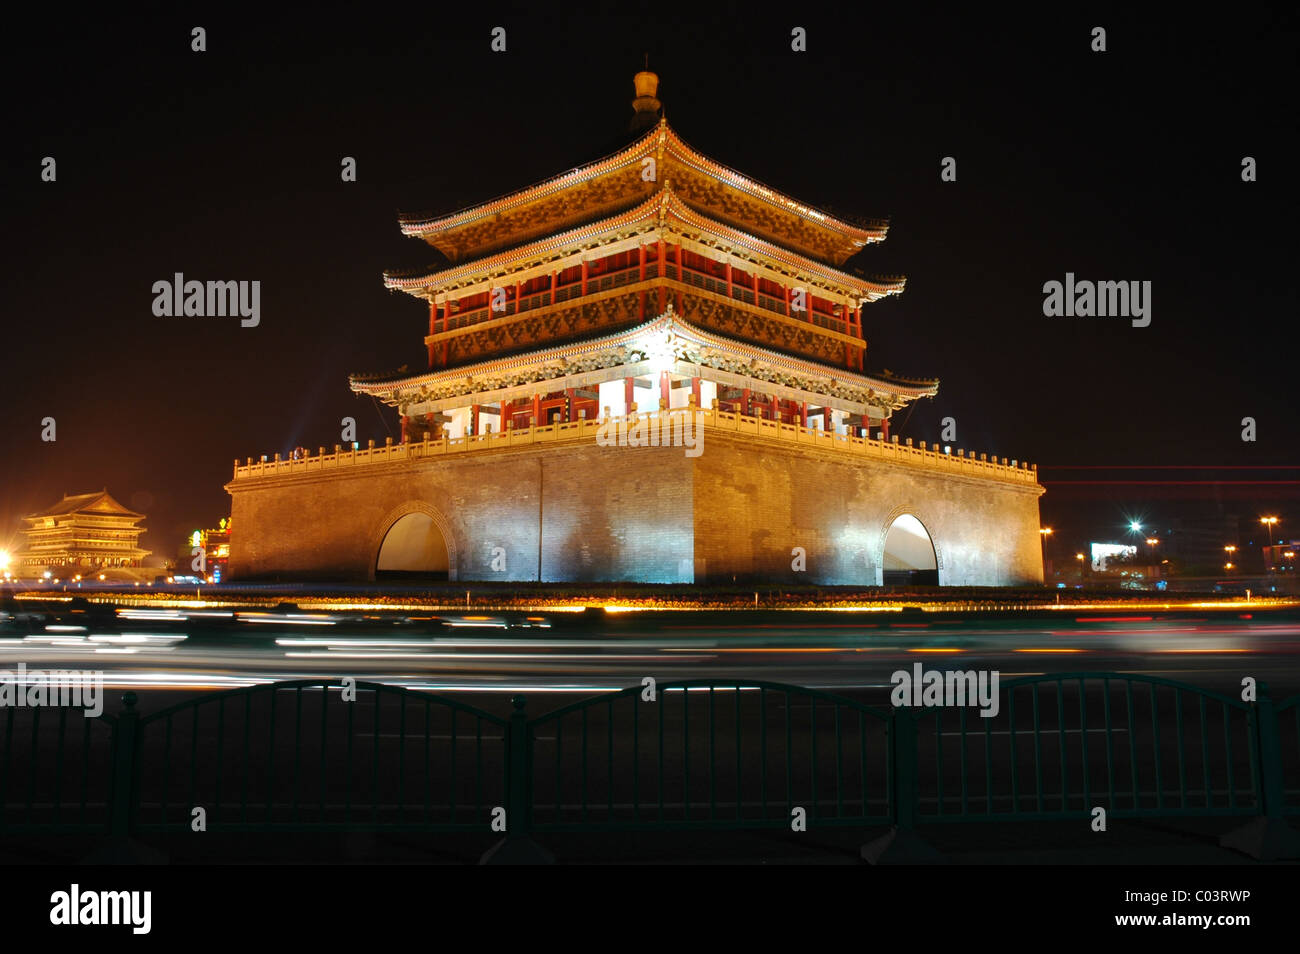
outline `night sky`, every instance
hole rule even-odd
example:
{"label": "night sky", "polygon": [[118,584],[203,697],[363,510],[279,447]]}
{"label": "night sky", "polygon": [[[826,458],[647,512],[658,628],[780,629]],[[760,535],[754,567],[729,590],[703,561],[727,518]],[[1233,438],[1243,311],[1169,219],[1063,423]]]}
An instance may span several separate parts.
{"label": "night sky", "polygon": [[[895,434],[935,441],[943,416],[957,419],[957,446],[1040,463],[1049,492],[1041,499],[1045,521],[1103,520],[1129,506],[1162,514],[1181,494],[1299,517],[1293,330],[1296,320],[1296,14],[1241,7],[1239,15],[1172,23],[1078,7],[1029,15],[928,13],[913,23],[864,4],[842,10],[800,4],[775,17],[751,5],[683,4],[582,17],[537,6],[470,5],[454,16],[438,3],[407,10],[362,4],[289,16],[210,9],[86,20],[51,7],[7,12],[2,193],[5,229],[0,450],[0,546],[18,544],[19,517],[69,494],[107,487],[121,502],[149,514],[144,546],[170,558],[188,530],[226,516],[233,459],[336,443],[342,416],[356,417],[360,441],[398,434],[395,413],[349,393],[347,373],[424,367],[424,303],[382,287],[383,269],[435,264],[437,252],[398,231],[398,211],[446,212],[500,195],[608,154],[626,135],[634,75],[648,52],[669,122],[697,150],[799,200],[892,223],[888,239],[848,263],[868,274],[906,274],[907,292],[866,308],[867,371],[940,378],[939,396],[895,417]],[[151,285],[178,272],[199,280],[261,280],[261,326],[241,329],[237,318],[155,318]],[[1043,316],[1043,284],[1069,272],[1081,279],[1152,282],[1152,322]],[[1130,487],[1050,484],[1051,476],[1111,480],[1117,473],[1048,467],[1210,465],[1215,471],[1159,471],[1173,481],[1223,477],[1286,483]],[[340,181],[341,157],[357,158],[358,182]],[[207,53],[190,51],[192,26],[207,28]],[[790,51],[792,27],[807,28],[808,52]],[[940,182],[942,157],[957,158],[957,182]],[[492,27],[506,27],[508,52],[490,51]],[[1108,52],[1090,51],[1092,27],[1106,27]],[[1258,160],[1258,182],[1241,181],[1242,157]],[[57,159],[57,182],[40,181],[42,157]],[[1258,441],[1241,441],[1242,417],[1257,419]],[[41,441],[43,417],[57,419],[57,442]]]}

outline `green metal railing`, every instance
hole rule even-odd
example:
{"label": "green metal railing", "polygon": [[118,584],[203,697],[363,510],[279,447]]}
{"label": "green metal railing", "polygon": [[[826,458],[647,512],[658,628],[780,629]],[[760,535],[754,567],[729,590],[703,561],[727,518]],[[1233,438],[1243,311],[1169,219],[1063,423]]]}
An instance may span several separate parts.
{"label": "green metal railing", "polygon": [[448,698],[367,681],[346,686],[337,679],[275,683],[228,691],[179,704],[143,718],[130,728],[136,735],[133,828],[142,831],[162,831],[190,825],[194,808],[205,810],[207,830],[482,830],[489,822],[492,807],[503,805],[506,781],[505,720]]}
{"label": "green metal railing", "polygon": [[1097,806],[1118,818],[1300,815],[1300,695],[1274,705],[1263,683],[1251,703],[1167,679],[1113,672],[1026,677],[1001,684],[997,716],[982,719],[975,707],[882,710],[830,693],[776,682],[698,680],[665,682],[606,693],[530,718],[520,696],[506,719],[438,695],[370,682],[346,683],[338,680],[290,681],[206,695],[141,717],[129,692],[122,712],[88,719],[72,709],[6,708],[0,756],[0,833],[65,832],[124,835],[134,832],[187,831],[201,807],[207,831],[489,831],[496,809],[504,808],[508,835],[566,831],[790,828],[800,808],[808,828],[1086,818]]}
{"label": "green metal railing", "polygon": [[574,830],[790,827],[795,809],[803,809],[807,826],[888,824],[891,817],[888,713],[832,694],[778,683],[695,680],[658,683],[652,700],[641,686],[569,705],[528,722],[532,825],[538,831]]}
{"label": "green metal railing", "polygon": [[1212,692],[1160,678],[1108,673],[1033,676],[1002,684],[997,715],[985,719],[973,708],[936,708],[898,715],[916,720],[917,752],[933,769],[915,791],[919,818],[925,822],[1004,819],[1037,820],[1078,818],[1101,806],[1112,817],[1143,817],[1248,815],[1260,813],[1262,802],[1257,707]]}
{"label": "green metal railing", "polygon": [[[1276,742],[1278,749],[1278,763],[1282,769],[1277,796],[1281,803],[1281,812],[1286,815],[1300,815],[1300,694],[1289,698],[1277,705],[1275,710]],[[1261,685],[1261,706],[1267,693]],[[1261,718],[1261,725],[1267,726],[1269,720]]]}
{"label": "green metal railing", "polygon": [[117,764],[115,748],[118,737],[115,717],[105,714],[95,717],[85,717],[82,710],[73,708],[18,708],[10,706],[3,709],[3,749],[0,753],[0,834],[55,832],[107,834],[113,805],[129,801],[116,795],[113,767]]}

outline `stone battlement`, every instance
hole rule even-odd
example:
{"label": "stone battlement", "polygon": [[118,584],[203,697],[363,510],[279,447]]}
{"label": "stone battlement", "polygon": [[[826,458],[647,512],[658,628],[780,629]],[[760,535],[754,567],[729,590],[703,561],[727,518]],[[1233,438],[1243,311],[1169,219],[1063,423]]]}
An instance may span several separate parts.
{"label": "stone battlement", "polygon": [[[784,444],[794,444],[866,460],[892,462],[949,475],[1004,481],[1037,488],[1037,465],[963,452],[945,453],[938,446],[914,445],[910,438],[903,442],[863,438],[710,409],[698,409],[695,425],[703,429],[707,453],[707,433],[716,431]],[[424,459],[484,454],[540,444],[575,445],[595,442],[603,421],[594,419],[516,429],[470,436],[394,444],[390,437],[380,447],[372,440],[365,449],[343,449],[338,445],[328,454],[323,447],[298,459],[246,459],[245,464],[235,460],[232,482],[282,476],[301,476],[315,472],[335,472],[348,469],[410,462]],[[691,407],[629,415],[625,420],[632,424],[639,418],[655,426],[661,414],[673,418],[693,413]]]}

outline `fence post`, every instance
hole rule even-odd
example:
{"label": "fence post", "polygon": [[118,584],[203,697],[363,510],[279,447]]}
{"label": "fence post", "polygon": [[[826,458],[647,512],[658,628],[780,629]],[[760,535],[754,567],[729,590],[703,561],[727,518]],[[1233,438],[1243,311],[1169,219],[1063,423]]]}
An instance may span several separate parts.
{"label": "fence post", "polygon": [[518,694],[512,700],[513,710],[505,730],[505,757],[507,769],[506,790],[506,835],[482,856],[479,864],[554,864],[554,857],[531,838],[532,818],[532,790],[533,742],[531,730],[525,710],[526,698]]}
{"label": "fence post", "polygon": [[137,797],[136,783],[137,779],[139,715],[134,708],[139,698],[134,692],[127,692],[121,697],[125,709],[117,715],[112,727],[111,786],[109,797],[107,837],[80,863],[97,865],[150,864],[166,864],[167,854],[131,838],[131,830],[136,819]]}
{"label": "fence post", "polygon": [[121,699],[125,708],[117,717],[113,730],[113,767],[109,835],[114,838],[124,838],[129,836],[133,818],[135,769],[138,721],[139,715],[134,708],[139,698],[134,692],[126,692]]}
{"label": "fence post", "polygon": [[1279,718],[1266,683],[1260,682],[1256,685],[1257,701],[1248,708],[1248,733],[1257,758],[1260,806],[1260,814],[1248,823],[1221,836],[1220,844],[1260,860],[1294,859],[1300,856],[1300,835],[1287,824],[1284,814],[1284,796],[1283,767],[1279,728]]}
{"label": "fence post", "polygon": [[509,763],[507,803],[508,837],[527,837],[531,831],[531,802],[530,795],[531,741],[525,708],[527,703],[523,696],[512,697],[513,711],[510,717],[507,733],[507,750]]}
{"label": "fence post", "polygon": [[895,707],[887,720],[888,756],[892,765],[892,784],[889,793],[893,823],[888,832],[863,845],[859,855],[870,864],[914,864],[943,862],[943,856],[914,832],[919,798],[917,720],[911,713]]}
{"label": "fence post", "polygon": [[1256,733],[1258,744],[1261,795],[1263,803],[1263,814],[1270,819],[1283,817],[1284,799],[1283,769],[1278,716],[1266,684],[1258,683],[1258,702],[1251,708],[1251,714],[1257,722]]}
{"label": "fence post", "polygon": [[894,770],[894,787],[890,794],[895,825],[900,829],[909,830],[915,826],[918,790],[917,771],[917,741],[916,720],[908,713],[894,710],[890,734],[891,744],[891,754]]}

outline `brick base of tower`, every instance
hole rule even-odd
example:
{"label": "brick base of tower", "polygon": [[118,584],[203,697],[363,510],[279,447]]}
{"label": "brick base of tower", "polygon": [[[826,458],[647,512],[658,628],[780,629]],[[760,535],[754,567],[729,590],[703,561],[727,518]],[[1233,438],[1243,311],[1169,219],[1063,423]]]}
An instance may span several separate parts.
{"label": "brick base of tower", "polygon": [[[679,447],[608,447],[586,442],[561,446],[538,444],[498,450],[348,465],[347,454],[319,470],[307,465],[239,475],[226,486],[233,498],[230,579],[372,581],[387,532],[406,514],[426,514],[446,542],[448,579],[459,581],[538,581],[550,582],[629,581],[660,583],[763,581],[861,586],[881,584],[885,536],[896,517],[907,512],[922,522],[934,543],[940,585],[1029,585],[1043,582],[1037,483],[952,474],[898,462],[844,457],[844,453],[812,446],[783,444],[708,430],[701,455],[691,458]],[[796,548],[803,548],[805,570],[795,571]]]}

